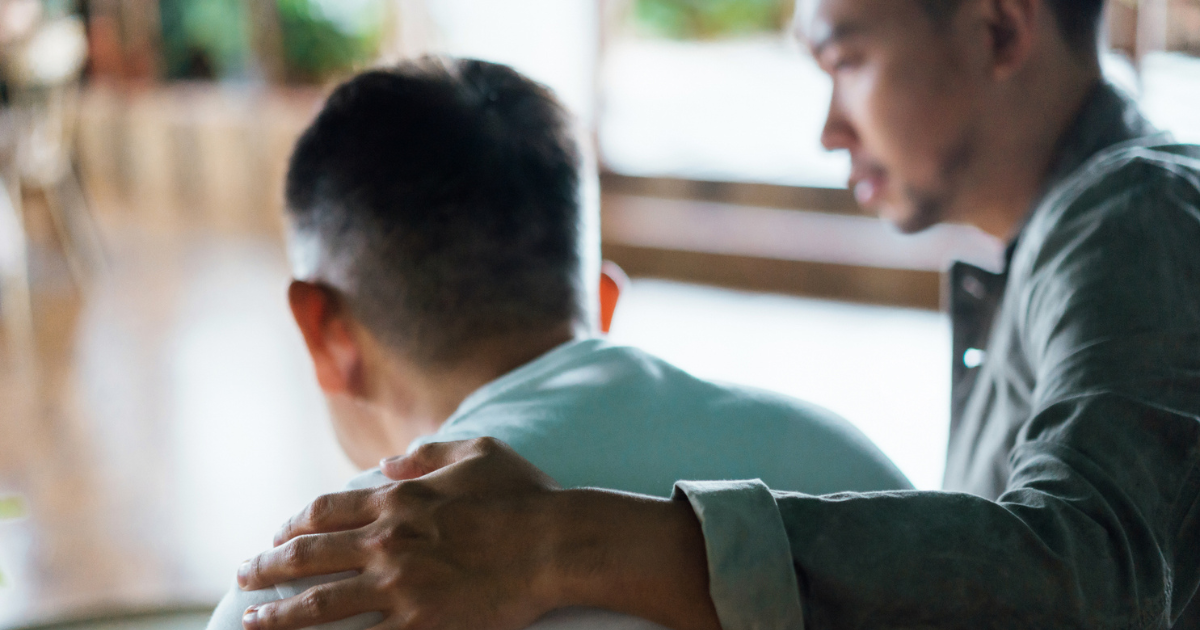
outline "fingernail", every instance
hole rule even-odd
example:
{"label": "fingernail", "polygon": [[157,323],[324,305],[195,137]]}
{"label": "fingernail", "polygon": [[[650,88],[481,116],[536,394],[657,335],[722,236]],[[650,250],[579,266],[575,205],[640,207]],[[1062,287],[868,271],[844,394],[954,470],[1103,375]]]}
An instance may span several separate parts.
{"label": "fingernail", "polygon": [[243,627],[247,630],[252,630],[258,619],[258,608],[255,606],[250,606],[245,612],[243,616]]}
{"label": "fingernail", "polygon": [[251,571],[251,565],[250,561],[244,561],[239,567],[237,574],[237,580],[240,588],[245,589],[247,585],[249,575]]}
{"label": "fingernail", "polygon": [[386,458],[385,458],[380,461],[380,467],[383,467],[391,463],[394,463],[404,459],[405,455],[398,455]]}

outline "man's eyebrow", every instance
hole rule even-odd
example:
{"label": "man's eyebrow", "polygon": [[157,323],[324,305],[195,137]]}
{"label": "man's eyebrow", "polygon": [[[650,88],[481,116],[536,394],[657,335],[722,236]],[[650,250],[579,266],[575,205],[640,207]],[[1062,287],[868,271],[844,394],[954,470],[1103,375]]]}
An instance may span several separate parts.
{"label": "man's eyebrow", "polygon": [[866,30],[862,22],[844,22],[836,25],[827,31],[828,32],[817,38],[809,39],[808,43],[814,57],[819,57],[828,46],[849,38],[860,34]]}

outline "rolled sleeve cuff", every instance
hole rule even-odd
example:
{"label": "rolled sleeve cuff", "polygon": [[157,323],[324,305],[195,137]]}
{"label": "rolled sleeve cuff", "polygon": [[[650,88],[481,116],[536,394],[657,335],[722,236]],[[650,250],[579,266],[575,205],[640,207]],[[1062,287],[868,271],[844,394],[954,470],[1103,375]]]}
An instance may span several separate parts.
{"label": "rolled sleeve cuff", "polygon": [[710,579],[710,592],[723,630],[803,630],[804,624],[797,580],[794,570],[790,544],[775,499],[765,484],[758,480],[711,482],[682,481],[675,484],[673,500],[681,500],[686,497],[700,522],[705,540]]}

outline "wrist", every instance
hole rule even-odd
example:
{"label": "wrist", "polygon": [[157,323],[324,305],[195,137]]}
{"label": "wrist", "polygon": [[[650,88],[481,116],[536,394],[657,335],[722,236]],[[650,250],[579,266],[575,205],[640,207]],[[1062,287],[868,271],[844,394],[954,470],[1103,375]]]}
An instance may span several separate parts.
{"label": "wrist", "polygon": [[591,606],[635,615],[675,628],[719,628],[708,590],[708,570],[703,533],[689,503],[593,489],[548,492],[541,507],[543,570],[536,583],[549,609],[571,606]]}

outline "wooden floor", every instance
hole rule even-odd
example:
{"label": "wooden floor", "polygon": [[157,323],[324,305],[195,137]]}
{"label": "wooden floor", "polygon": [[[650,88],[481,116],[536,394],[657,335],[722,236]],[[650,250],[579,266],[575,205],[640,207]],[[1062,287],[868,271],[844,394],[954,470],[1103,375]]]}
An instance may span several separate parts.
{"label": "wooden floor", "polygon": [[274,528],[318,493],[338,489],[353,472],[338,450],[299,338],[293,331],[283,298],[287,274],[279,247],[271,238],[144,233],[118,228],[109,232],[110,272],[79,292],[51,247],[35,251],[37,370],[20,368],[6,352],[0,378],[0,498],[20,498],[27,516],[0,523],[0,628],[115,610],[213,603],[230,583],[237,563],[268,545]]}

